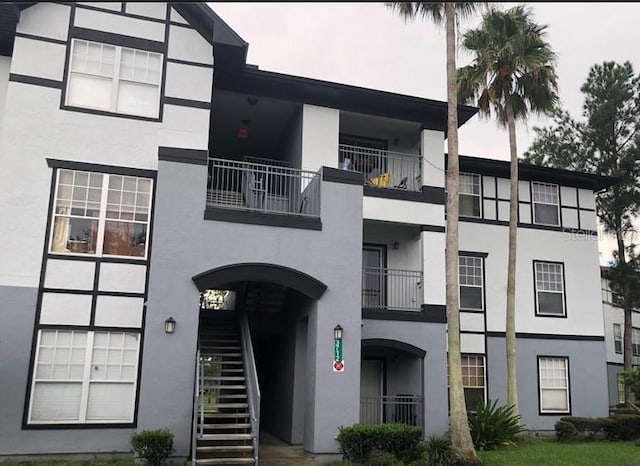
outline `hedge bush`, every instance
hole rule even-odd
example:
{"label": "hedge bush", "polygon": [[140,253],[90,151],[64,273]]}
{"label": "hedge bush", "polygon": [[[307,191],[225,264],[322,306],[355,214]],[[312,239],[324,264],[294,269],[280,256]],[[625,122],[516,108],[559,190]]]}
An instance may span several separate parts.
{"label": "hedge bush", "polygon": [[131,438],[131,446],[137,457],[144,459],[149,464],[153,466],[161,466],[174,451],[174,435],[166,427],[165,429],[145,430],[134,434]]}
{"label": "hedge bush", "polygon": [[564,441],[580,438],[590,440],[596,437],[599,433],[603,433],[610,440],[633,440],[640,439],[640,415],[619,414],[603,418],[567,417],[563,417],[556,423],[555,428],[557,438]]}
{"label": "hedge bush", "polygon": [[381,452],[391,454],[400,462],[409,463],[419,459],[421,453],[420,442],[422,438],[422,428],[403,424],[382,424],[378,425],[362,424],[357,424],[347,427],[340,427],[337,440],[345,460],[367,465],[370,458],[377,455]]}

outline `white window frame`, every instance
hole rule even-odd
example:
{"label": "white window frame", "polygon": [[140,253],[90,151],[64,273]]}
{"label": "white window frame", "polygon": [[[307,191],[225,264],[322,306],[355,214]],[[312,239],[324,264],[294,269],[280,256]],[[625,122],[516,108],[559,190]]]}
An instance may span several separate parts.
{"label": "white window frame", "polygon": [[625,403],[625,389],[624,384],[622,379],[622,375],[620,372],[616,374],[617,401],[618,405],[624,405]]}
{"label": "white window frame", "polygon": [[[462,191],[462,183],[460,183],[460,187],[459,196],[463,195],[468,196],[477,197],[479,205],[479,216],[471,215],[466,215],[460,214],[461,217],[474,218],[483,218],[483,211],[482,188],[482,179],[480,175],[472,173],[461,172],[460,175],[461,181],[463,176],[467,176],[477,180],[478,192],[479,193],[465,192]],[[475,181],[472,181],[473,185],[475,185]]]}
{"label": "white window frame", "polygon": [[[151,178],[129,175],[112,174],[71,169],[57,169],[55,178],[54,201],[52,207],[48,252],[53,255],[75,256],[88,257],[103,257],[129,259],[142,261],[147,260],[149,249],[149,241],[150,235],[154,188],[154,180]],[[58,192],[60,185],[60,176],[63,171],[79,172],[102,175],[103,179],[100,204],[100,212],[98,217],[90,217],[98,221],[96,244],[96,251],[94,254],[88,253],[54,251],[53,247],[54,239],[54,233]],[[106,218],[107,210],[109,186],[109,180],[111,176],[119,176],[147,180],[150,182],[149,195],[149,201],[146,225],[145,252],[143,256],[136,256],[105,254],[103,253],[105,226],[107,221],[130,223],[146,223],[144,222],[118,219],[114,218]],[[63,215],[70,218],[90,218],[68,215]]]}
{"label": "white window frame", "polygon": [[[559,262],[546,261],[534,260],[534,281],[536,309],[535,308],[536,316],[549,317],[567,317],[565,287],[565,271],[564,264]],[[556,265],[561,267],[561,275],[562,279],[561,283],[562,287],[562,291],[540,290],[538,285],[537,268],[538,264]],[[562,314],[548,313],[541,313],[539,308],[540,304],[539,293],[554,293],[562,295]]]}
{"label": "white window frame", "polygon": [[640,365],[640,329],[633,327],[632,330],[632,365]]}
{"label": "white window frame", "polygon": [[[539,400],[539,410],[540,414],[566,414],[571,412],[570,382],[569,365],[569,358],[562,356],[538,356],[538,378]],[[560,360],[564,361],[564,373],[565,387],[544,387],[542,379],[543,360],[551,360],[555,361]],[[555,410],[543,409],[542,402],[544,390],[564,390],[566,393],[567,406],[566,410]]]}
{"label": "white window frame", "polygon": [[623,354],[623,340],[622,325],[618,323],[613,323],[613,328],[614,351],[617,354]]}
{"label": "white window frame", "polygon": [[[82,379],[37,379],[37,369],[41,348],[42,331],[69,331],[69,329],[62,328],[52,329],[48,328],[38,330],[36,352],[33,364],[28,413],[28,424],[33,425],[74,424],[132,424],[135,419],[135,404],[137,396],[138,382],[138,376],[140,369],[140,355],[141,333],[127,330],[103,330],[99,329],[93,330],[71,330],[75,332],[86,333],[84,369]],[[137,334],[135,376],[133,381],[120,381],[114,380],[92,379],[91,375],[95,333],[114,333]],[[39,421],[32,421],[32,414],[36,383],[55,383],[82,383],[79,417],[77,421],[64,420],[58,421],[53,420]],[[133,384],[134,403],[130,418],[126,420],[86,420],[90,387],[94,383]]]}
{"label": "white window frame", "polygon": [[[560,209],[560,194],[559,185],[551,183],[548,183],[532,181],[531,184],[532,196],[531,200],[532,202],[533,224],[552,226],[561,226]],[[536,204],[556,206],[558,222],[556,223],[547,223],[541,222],[536,219],[536,210],[535,208]],[[536,195],[535,190],[536,186],[539,187],[544,187],[546,188],[551,187],[555,188],[557,203],[546,202],[537,200],[535,199]]]}
{"label": "white window frame", "polygon": [[[483,275],[484,263],[484,258],[479,256],[471,255],[460,254],[459,257],[459,305],[461,310],[480,311],[485,311],[484,300],[484,279]],[[462,281],[460,279],[461,273],[460,260],[464,258],[466,260],[473,259],[474,262],[479,261],[480,263],[480,274],[479,278],[481,283],[480,285],[470,285],[468,284],[462,285]],[[462,287],[475,288],[480,288],[481,292],[481,304],[480,308],[465,308],[461,307],[460,301],[460,297],[462,293]]]}
{"label": "white window frame", "polygon": [[[126,116],[131,116],[158,120],[160,116],[160,107],[161,93],[164,64],[164,55],[160,53],[147,50],[137,49],[83,39],[73,38],[70,45],[71,49],[69,57],[69,67],[67,71],[67,79],[65,95],[65,106],[71,108],[84,108],[96,111],[109,113]],[[72,74],[75,74],[111,80],[111,97],[110,108],[106,110],[103,108],[93,107],[89,104],[80,105],[76,103],[73,104],[69,103]],[[114,47],[115,53],[114,52],[113,76],[107,76],[95,73],[73,71],[72,67],[74,54],[74,48],[79,41],[103,46]],[[121,81],[138,83],[157,87],[156,96],[156,112],[152,115],[137,113],[125,113],[117,110],[118,94]],[[160,72],[157,84],[150,81],[138,81],[121,77],[120,72],[123,49],[128,50],[142,52],[157,55],[160,60]]]}

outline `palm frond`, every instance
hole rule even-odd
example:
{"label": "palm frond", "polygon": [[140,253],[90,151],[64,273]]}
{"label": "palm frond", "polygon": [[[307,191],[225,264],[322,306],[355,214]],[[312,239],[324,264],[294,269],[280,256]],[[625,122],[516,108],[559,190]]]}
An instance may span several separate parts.
{"label": "palm frond", "polygon": [[[433,21],[436,24],[444,24],[445,20],[445,2],[385,2],[386,6],[399,14],[405,21],[414,19],[418,17]],[[487,7],[488,2],[454,2],[457,16],[462,19],[468,18],[477,12]]]}

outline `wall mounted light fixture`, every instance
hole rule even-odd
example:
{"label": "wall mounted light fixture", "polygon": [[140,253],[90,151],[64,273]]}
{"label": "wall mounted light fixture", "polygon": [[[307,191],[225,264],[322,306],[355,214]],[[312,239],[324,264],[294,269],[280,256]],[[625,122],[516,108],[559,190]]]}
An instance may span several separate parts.
{"label": "wall mounted light fixture", "polygon": [[342,340],[343,332],[343,328],[339,325],[337,325],[334,329],[334,339],[338,340]]}
{"label": "wall mounted light fixture", "polygon": [[176,321],[170,316],[165,322],[165,333],[169,334],[173,334],[175,331]]}

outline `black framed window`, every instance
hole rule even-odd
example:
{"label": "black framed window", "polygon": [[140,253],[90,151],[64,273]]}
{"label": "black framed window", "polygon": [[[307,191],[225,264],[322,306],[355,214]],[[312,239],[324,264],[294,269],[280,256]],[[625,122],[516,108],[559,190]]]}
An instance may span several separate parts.
{"label": "black framed window", "polygon": [[563,263],[534,261],[534,277],[536,296],[536,315],[545,316],[566,317],[564,281],[564,268]]}
{"label": "black framed window", "polygon": [[624,353],[623,352],[623,341],[622,328],[621,324],[618,324],[614,323],[613,326],[614,343],[614,347],[615,353],[620,354]]}
{"label": "black framed window", "polygon": [[565,357],[545,356],[539,356],[538,359],[540,413],[570,413],[570,394],[569,371],[569,358]]}
{"label": "black framed window", "polygon": [[483,257],[460,255],[459,260],[459,295],[460,309],[477,310],[484,310],[483,269]]}
{"label": "black framed window", "polygon": [[481,199],[480,176],[476,174],[460,173],[459,204],[459,214],[460,216],[481,218]]}
{"label": "black framed window", "polygon": [[533,215],[534,223],[538,224],[556,226],[560,226],[559,215],[559,192],[558,185],[538,182],[532,182],[533,204]]}

